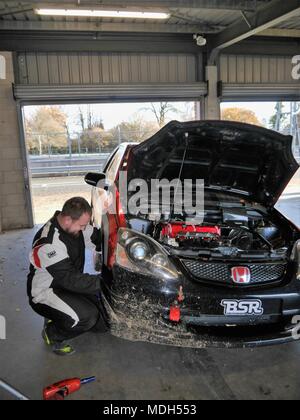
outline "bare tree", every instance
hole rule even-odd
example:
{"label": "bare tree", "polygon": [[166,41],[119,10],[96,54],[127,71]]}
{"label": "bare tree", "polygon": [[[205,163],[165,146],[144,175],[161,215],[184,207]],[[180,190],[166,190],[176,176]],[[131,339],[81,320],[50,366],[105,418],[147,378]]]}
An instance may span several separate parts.
{"label": "bare tree", "polygon": [[151,111],[154,115],[157,123],[160,128],[164,126],[166,123],[168,114],[172,112],[174,113],[178,113],[178,111],[171,103],[167,102],[160,102],[159,104],[151,103],[151,106],[147,108],[142,108],[141,111]]}
{"label": "bare tree", "polygon": [[85,123],[84,114],[82,109],[79,105],[78,110],[78,114],[81,127],[82,131],[86,130],[85,129]]}
{"label": "bare tree", "polygon": [[89,103],[88,105],[85,105],[86,109],[86,110],[79,106],[78,109],[78,118],[82,132],[92,130],[96,127],[96,128],[100,128],[104,129],[104,125],[101,116],[97,116],[95,117],[92,107]]}
{"label": "bare tree", "polygon": [[87,124],[88,130],[91,130],[93,126],[93,121],[92,123],[93,117],[91,109],[91,105],[89,103],[87,106]]}

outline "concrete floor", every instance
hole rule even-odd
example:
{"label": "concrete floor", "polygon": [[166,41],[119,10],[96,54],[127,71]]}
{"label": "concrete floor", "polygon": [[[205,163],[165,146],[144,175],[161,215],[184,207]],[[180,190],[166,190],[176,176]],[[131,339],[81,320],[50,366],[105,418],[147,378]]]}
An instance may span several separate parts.
{"label": "concrete floor", "polygon": [[[26,291],[26,280],[28,265],[28,255],[35,230],[11,232],[0,236],[0,314],[7,318],[7,339],[0,341],[0,377],[9,382],[32,399],[41,399],[42,388],[63,378],[97,375],[97,382],[87,386],[69,398],[76,400],[84,399],[93,400],[101,399],[116,400],[120,399],[197,400],[212,399],[283,400],[300,399],[300,342],[282,346],[250,350],[200,350],[176,348],[140,343],[131,343],[106,335],[88,334],[73,341],[78,353],[70,358],[59,358],[47,350],[40,337],[43,321],[32,311],[27,302]],[[286,200],[286,204],[280,203],[292,219],[299,216],[299,202]],[[0,399],[9,399],[8,395],[0,390]]]}

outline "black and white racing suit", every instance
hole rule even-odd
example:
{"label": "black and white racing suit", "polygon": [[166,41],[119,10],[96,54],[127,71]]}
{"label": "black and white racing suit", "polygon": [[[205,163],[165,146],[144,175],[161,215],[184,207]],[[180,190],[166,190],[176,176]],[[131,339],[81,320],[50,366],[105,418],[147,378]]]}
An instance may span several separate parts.
{"label": "black and white racing suit", "polygon": [[60,226],[57,220],[58,211],[54,216],[35,236],[30,257],[30,271],[28,278],[27,288],[30,305],[36,313],[52,321],[48,331],[51,340],[61,342],[78,336],[92,329],[100,331],[107,331],[108,327],[106,313],[100,298],[100,289],[101,275],[83,274],[85,259],[85,241],[82,231],[77,238],[65,232]]}

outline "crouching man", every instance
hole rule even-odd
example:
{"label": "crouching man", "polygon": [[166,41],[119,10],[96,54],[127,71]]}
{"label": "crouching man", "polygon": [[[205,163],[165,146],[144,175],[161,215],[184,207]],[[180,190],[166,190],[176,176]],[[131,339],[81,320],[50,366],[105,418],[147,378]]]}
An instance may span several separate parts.
{"label": "crouching man", "polygon": [[67,201],[64,206],[62,212],[56,212],[52,219],[38,232],[34,239],[33,246],[30,256],[30,272],[28,276],[28,294],[30,304],[34,311],[46,319],[42,335],[47,345],[51,346],[54,352],[59,355],[70,355],[74,353],[74,349],[65,342],[91,330],[105,333],[108,329],[107,315],[100,296],[101,284],[101,275],[83,274],[85,259],[85,242],[83,232],[90,223],[92,211],[88,202],[82,198],[76,197]]}

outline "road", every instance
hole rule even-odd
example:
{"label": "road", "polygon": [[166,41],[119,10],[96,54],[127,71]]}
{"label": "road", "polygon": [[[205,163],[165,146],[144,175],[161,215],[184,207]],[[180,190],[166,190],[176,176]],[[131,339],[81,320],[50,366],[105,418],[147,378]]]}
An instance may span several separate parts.
{"label": "road", "polygon": [[84,176],[71,176],[69,177],[64,177],[42,178],[36,178],[32,179],[33,194],[42,195],[46,193],[55,195],[56,193],[65,192],[66,190],[79,191],[90,191],[91,187],[84,182]]}
{"label": "road", "polygon": [[84,182],[84,176],[79,176],[77,177],[66,177],[44,178],[40,179],[34,178],[32,180],[32,193],[35,224],[43,224],[52,217],[56,210],[61,210],[65,201],[74,196],[80,196],[85,198],[90,202],[91,187]]}

